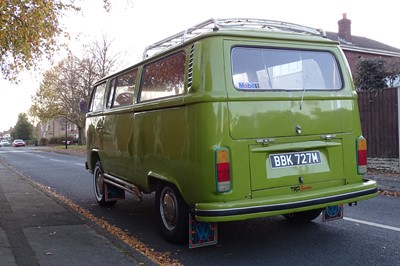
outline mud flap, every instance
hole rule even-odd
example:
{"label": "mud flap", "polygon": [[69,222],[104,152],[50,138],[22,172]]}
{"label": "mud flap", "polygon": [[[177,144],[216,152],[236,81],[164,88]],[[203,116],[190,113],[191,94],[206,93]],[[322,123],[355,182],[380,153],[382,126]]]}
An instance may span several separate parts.
{"label": "mud flap", "polygon": [[218,237],[217,223],[199,222],[194,219],[190,213],[189,215],[189,248],[195,248],[218,244],[217,243]]}
{"label": "mud flap", "polygon": [[125,190],[122,189],[114,186],[110,184],[106,183],[105,186],[105,201],[113,201],[118,200],[125,199]]}
{"label": "mud flap", "polygon": [[325,222],[333,220],[342,219],[343,217],[343,205],[340,205],[336,206],[330,206],[325,208],[322,213],[323,222]]}

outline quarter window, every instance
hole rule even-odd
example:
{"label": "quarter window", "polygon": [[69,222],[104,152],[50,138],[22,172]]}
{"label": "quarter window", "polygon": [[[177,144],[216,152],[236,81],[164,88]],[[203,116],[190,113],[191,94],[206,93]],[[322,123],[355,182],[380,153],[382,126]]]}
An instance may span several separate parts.
{"label": "quarter window", "polygon": [[162,60],[155,62],[145,66],[143,73],[143,79],[141,87],[140,101],[145,101],[160,98],[178,95],[183,94],[184,92],[185,69],[186,55],[183,53],[178,53]]}
{"label": "quarter window", "polygon": [[231,56],[234,87],[240,90],[336,90],[341,89],[342,85],[341,75],[334,56],[330,52],[322,51],[313,51],[295,50],[241,47],[235,47],[232,51]]}

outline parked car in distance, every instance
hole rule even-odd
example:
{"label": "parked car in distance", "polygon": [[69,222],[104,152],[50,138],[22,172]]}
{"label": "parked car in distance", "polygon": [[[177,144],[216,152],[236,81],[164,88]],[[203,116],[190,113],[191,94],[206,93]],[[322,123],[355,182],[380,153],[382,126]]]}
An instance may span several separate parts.
{"label": "parked car in distance", "polygon": [[[68,140],[67,141],[67,145],[73,144],[72,143],[72,141]],[[63,145],[65,145],[65,139],[63,142]]]}
{"label": "parked car in distance", "polygon": [[4,139],[5,140],[1,140],[0,143],[0,147],[10,146],[11,145],[9,141]]}
{"label": "parked car in distance", "polygon": [[13,147],[19,147],[24,146],[26,145],[24,141],[21,139],[15,139],[12,144]]}

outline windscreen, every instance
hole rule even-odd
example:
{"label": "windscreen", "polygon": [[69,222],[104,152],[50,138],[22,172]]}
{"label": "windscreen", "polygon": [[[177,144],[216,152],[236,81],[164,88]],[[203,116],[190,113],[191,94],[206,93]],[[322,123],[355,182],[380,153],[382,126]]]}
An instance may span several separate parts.
{"label": "windscreen", "polygon": [[337,63],[333,54],[327,51],[314,51],[252,47],[234,47],[231,52],[231,56],[233,79],[233,83],[236,89],[241,90],[251,90],[255,91],[268,90],[338,90],[342,88],[342,81],[339,69]]}

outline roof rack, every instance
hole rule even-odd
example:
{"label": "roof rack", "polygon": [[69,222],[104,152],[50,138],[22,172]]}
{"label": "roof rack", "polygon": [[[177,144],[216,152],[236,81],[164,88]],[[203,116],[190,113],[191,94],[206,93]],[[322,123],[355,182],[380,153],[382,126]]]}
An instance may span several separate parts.
{"label": "roof rack", "polygon": [[210,19],[169,37],[146,47],[143,56],[143,60],[149,56],[148,52],[157,53],[177,45],[181,44],[186,41],[202,34],[212,31],[216,31],[226,29],[257,29],[275,31],[283,31],[309,34],[326,37],[326,35],[323,30],[286,22],[272,20],[258,19],[237,18],[233,19]]}

